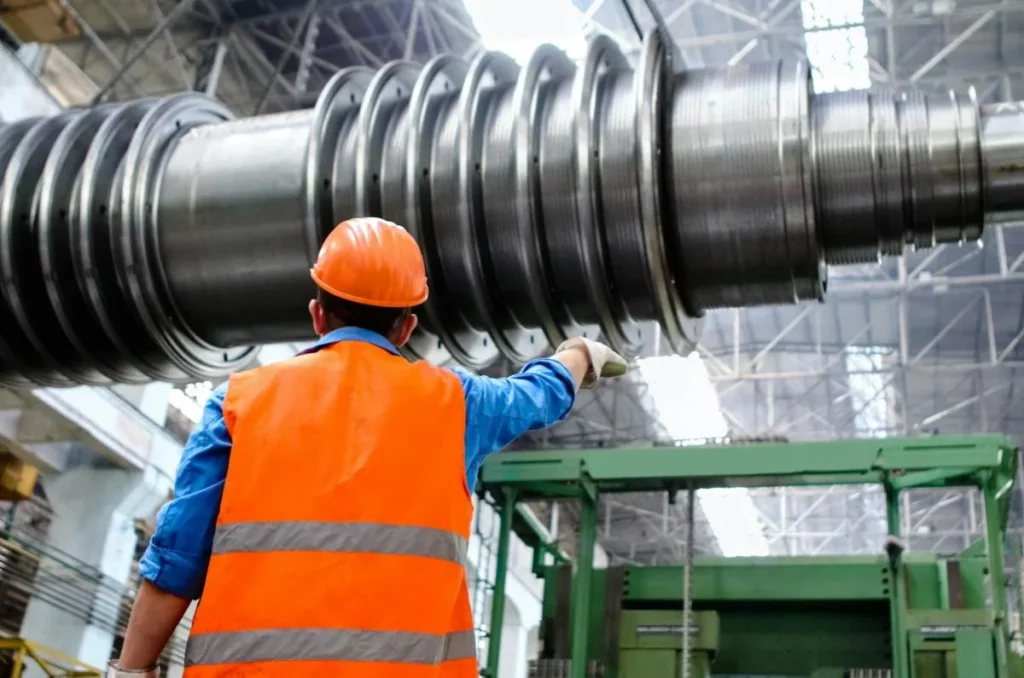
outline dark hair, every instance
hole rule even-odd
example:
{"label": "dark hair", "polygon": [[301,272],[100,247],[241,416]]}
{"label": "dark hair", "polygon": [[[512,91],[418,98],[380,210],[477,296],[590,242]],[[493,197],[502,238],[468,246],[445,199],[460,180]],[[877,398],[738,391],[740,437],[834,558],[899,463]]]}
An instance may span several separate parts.
{"label": "dark hair", "polygon": [[372,306],[349,301],[335,296],[318,289],[317,298],[326,315],[330,316],[339,326],[356,327],[375,332],[386,337],[410,312],[410,308],[393,308]]}

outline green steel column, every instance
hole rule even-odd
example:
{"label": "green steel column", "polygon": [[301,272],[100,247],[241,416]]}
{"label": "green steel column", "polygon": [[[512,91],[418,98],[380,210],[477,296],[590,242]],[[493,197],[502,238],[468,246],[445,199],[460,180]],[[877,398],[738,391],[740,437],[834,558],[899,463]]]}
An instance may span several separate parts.
{"label": "green steel column", "polygon": [[580,532],[576,571],[573,579],[571,609],[571,667],[570,678],[586,678],[588,659],[589,608],[595,543],[596,538],[597,504],[596,495],[584,494],[581,500],[581,510],[579,524]]}
{"label": "green steel column", "polygon": [[[910,674],[907,658],[908,651],[906,631],[903,627],[904,609],[900,565],[898,559],[890,573],[890,610],[892,641],[893,678],[909,678]],[[900,492],[886,483],[885,488],[887,519],[887,531],[890,536],[899,539],[901,528]]]}
{"label": "green steel column", "polygon": [[997,673],[998,678],[1003,678],[1008,675],[1007,656],[1007,648],[1009,643],[1007,601],[1004,572],[1004,534],[1002,529],[996,488],[990,476],[981,486],[983,500],[987,551],[989,559],[989,568],[993,610],[995,614],[996,623]]}
{"label": "green steel column", "polygon": [[491,618],[488,630],[488,650],[485,676],[497,678],[499,668],[502,630],[505,602],[505,595],[509,555],[511,530],[516,501],[515,491],[505,489],[502,493],[499,517],[500,521],[494,585],[491,598]]}
{"label": "green steel column", "polygon": [[1015,626],[1011,628],[1009,620],[1007,626],[1011,636],[1022,636],[1024,613],[1024,592],[1021,588],[1021,561],[1024,550],[1019,533],[1010,536],[1012,542],[1010,562],[1012,574],[1010,586],[1013,592],[1014,608],[1017,612],[1015,620]]}
{"label": "green steel column", "polygon": [[949,583],[948,568],[949,561],[945,559],[940,559],[936,564],[938,580],[938,584],[939,608],[945,610],[950,609]]}

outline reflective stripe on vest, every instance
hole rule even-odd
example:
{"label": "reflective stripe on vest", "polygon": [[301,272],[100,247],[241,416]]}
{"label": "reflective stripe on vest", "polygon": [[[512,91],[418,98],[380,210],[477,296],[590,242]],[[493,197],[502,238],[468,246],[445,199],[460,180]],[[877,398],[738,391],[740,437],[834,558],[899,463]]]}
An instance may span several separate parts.
{"label": "reflective stripe on vest", "polygon": [[434,528],[373,523],[341,523],[302,521],[288,522],[251,522],[222,524],[216,527],[212,555],[244,552],[257,553],[295,551],[368,553],[418,556],[464,564],[466,560],[467,540],[459,534]]}
{"label": "reflective stripe on vest", "polygon": [[295,660],[310,661],[371,661],[436,665],[446,661],[474,658],[476,654],[474,634],[472,630],[439,635],[405,632],[338,629],[283,629],[210,633],[193,636],[188,640],[185,663],[188,666]]}

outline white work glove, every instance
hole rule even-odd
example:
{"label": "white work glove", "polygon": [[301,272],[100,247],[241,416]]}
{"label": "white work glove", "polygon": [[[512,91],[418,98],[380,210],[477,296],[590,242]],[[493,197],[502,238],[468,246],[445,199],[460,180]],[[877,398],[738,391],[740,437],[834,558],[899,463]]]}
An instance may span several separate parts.
{"label": "white work glove", "polygon": [[625,359],[606,345],[581,337],[574,337],[564,342],[556,349],[556,353],[578,347],[583,348],[589,356],[590,368],[586,374],[580,386],[584,389],[591,389],[595,387],[599,378],[621,377],[627,371],[627,363]]}
{"label": "white work glove", "polygon": [[110,661],[106,674],[106,678],[159,678],[159,670],[155,667],[141,670],[135,669],[129,670],[119,668],[117,661]]}

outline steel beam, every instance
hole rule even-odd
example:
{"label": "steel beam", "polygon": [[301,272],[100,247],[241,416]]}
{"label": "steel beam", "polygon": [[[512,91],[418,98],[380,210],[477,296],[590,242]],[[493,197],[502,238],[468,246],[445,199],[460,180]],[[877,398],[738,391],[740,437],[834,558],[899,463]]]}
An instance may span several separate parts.
{"label": "steel beam", "polygon": [[[830,25],[825,27],[807,29],[798,23],[789,24],[769,25],[758,29],[706,35],[678,39],[680,48],[703,47],[747,41],[752,38],[761,38],[774,36],[783,37],[799,37],[809,33],[831,31],[854,28],[864,28],[868,30],[885,30],[889,22],[887,18],[867,18],[861,23]],[[992,11],[1010,14],[1024,12],[1024,6],[1014,3],[987,4],[958,7],[957,17],[967,18],[982,16]],[[944,19],[940,17],[919,17],[901,14],[893,18],[892,24],[897,27],[930,26],[941,26]]]}
{"label": "steel beam", "polygon": [[92,105],[99,103],[127,72],[135,62],[139,60],[152,44],[163,35],[165,31],[187,12],[197,0],[181,0],[159,25],[155,27],[143,41],[141,45],[135,49],[122,65],[92,99]]}
{"label": "steel beam", "polygon": [[307,4],[287,47],[275,65],[272,74],[266,83],[253,111],[252,115],[260,114],[274,86],[276,77],[280,76],[285,64],[295,50],[297,44],[305,29],[309,26],[318,4],[318,0],[308,0]]}
{"label": "steel beam", "polygon": [[[170,61],[174,64],[185,91],[192,90],[192,81],[189,75],[185,60],[170,31],[163,31],[163,38],[170,55]],[[159,0],[148,0],[153,16],[156,20],[158,25],[162,25],[166,21],[166,17],[159,4]]]}
{"label": "steel beam", "polygon": [[407,32],[408,36],[405,43],[404,55],[404,59],[409,60],[412,56],[414,52],[416,39],[418,34],[419,26],[418,27],[419,18],[423,5],[422,0],[414,0],[409,26]]}
{"label": "steel beam", "polygon": [[367,48],[346,29],[336,17],[330,15],[326,15],[323,20],[337,33],[345,40],[344,46],[351,49],[365,64],[377,67],[383,66],[384,62],[377,54]]}
{"label": "steel beam", "polygon": [[223,70],[224,64],[229,48],[229,39],[223,38],[217,44],[209,71],[206,76],[206,81],[204,91],[208,96],[216,96],[217,91]]}
{"label": "steel beam", "polygon": [[295,79],[295,89],[297,93],[302,93],[306,92],[319,33],[319,25],[321,20],[318,14],[313,14],[310,19],[306,27],[304,39],[299,58],[299,63]]}
{"label": "steel beam", "polygon": [[[124,70],[123,64],[109,48],[104,41],[68,0],[61,0],[61,5],[81,28],[92,46],[94,46],[116,71]],[[126,82],[130,90],[137,95],[142,96],[144,92],[134,79],[128,78]]]}
{"label": "steel beam", "polygon": [[910,76],[910,82],[915,83],[970,38],[996,16],[997,8],[988,10],[926,62]]}

